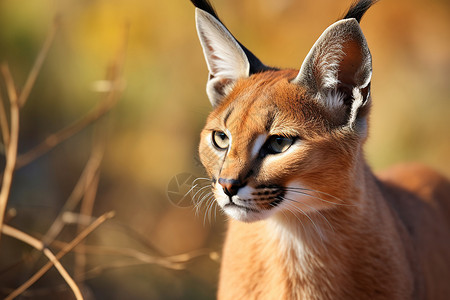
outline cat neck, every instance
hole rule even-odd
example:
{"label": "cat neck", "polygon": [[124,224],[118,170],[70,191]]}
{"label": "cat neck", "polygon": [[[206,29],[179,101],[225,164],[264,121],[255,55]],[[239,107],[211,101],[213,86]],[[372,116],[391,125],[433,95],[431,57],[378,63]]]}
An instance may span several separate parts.
{"label": "cat neck", "polygon": [[[389,207],[383,198],[379,188],[379,183],[362,159],[355,169],[351,186],[344,187],[350,192],[352,205],[341,205],[327,210],[311,212],[306,215],[291,215],[283,214],[274,216],[266,221],[267,228],[270,238],[280,252],[279,261],[284,270],[287,280],[291,285],[307,287],[303,289],[286,289],[288,298],[297,299],[320,299],[324,298],[341,299],[357,295],[362,288],[373,290],[374,295],[379,292],[392,293],[394,289],[402,290],[406,286],[395,278],[395,274],[402,271],[408,264],[405,257],[403,248],[398,246],[400,238],[399,232]],[[367,286],[356,286],[354,282],[360,282]],[[377,282],[378,278],[383,278],[383,282]],[[392,281],[386,285],[386,278]],[[363,295],[368,295],[366,290]],[[394,282],[399,285],[395,287]]]}
{"label": "cat neck", "polygon": [[404,274],[412,274],[407,256],[407,252],[401,226],[396,222],[392,211],[381,193],[380,184],[361,158],[352,171],[351,184],[343,187],[352,198],[346,200],[353,205],[341,205],[324,210],[310,212],[306,215],[294,215],[287,212],[277,214],[263,221],[248,223],[230,220],[222,259],[221,278],[218,295],[228,299],[254,299],[256,294],[256,299],[369,299],[399,299],[400,295],[406,295],[414,289],[411,277],[405,278]]}

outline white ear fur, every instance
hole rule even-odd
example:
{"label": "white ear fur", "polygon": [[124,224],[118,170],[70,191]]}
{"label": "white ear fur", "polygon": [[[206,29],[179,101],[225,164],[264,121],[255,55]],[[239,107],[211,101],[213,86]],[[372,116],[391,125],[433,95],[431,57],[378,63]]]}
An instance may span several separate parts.
{"label": "white ear fur", "polygon": [[370,96],[369,86],[372,72],[371,57],[367,43],[358,23],[355,19],[345,19],[336,22],[326,29],[316,42],[306,57],[297,76],[292,82],[298,84],[304,85],[315,94],[316,99],[332,112],[345,111],[349,111],[344,109],[346,105],[350,105],[350,112],[347,117],[348,125],[353,127],[357,118],[360,108],[368,104]]}
{"label": "white ear fur", "polygon": [[248,77],[250,70],[250,64],[242,48],[236,40],[226,28],[214,17],[210,14],[200,9],[196,8],[196,25],[198,34],[209,71],[209,79],[207,85],[207,94],[213,106],[216,106],[228,92],[234,81],[240,78]]}

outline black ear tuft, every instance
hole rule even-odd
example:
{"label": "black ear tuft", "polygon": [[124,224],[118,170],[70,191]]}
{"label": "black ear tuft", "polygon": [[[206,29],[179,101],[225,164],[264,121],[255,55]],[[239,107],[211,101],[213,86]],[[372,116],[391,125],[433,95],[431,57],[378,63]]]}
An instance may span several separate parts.
{"label": "black ear tuft", "polygon": [[361,0],[353,3],[346,14],[342,19],[346,19],[355,18],[358,22],[359,23],[361,19],[367,10],[374,4],[379,0]]}
{"label": "black ear tuft", "polygon": [[213,16],[222,23],[219,18],[215,10],[211,4],[208,0],[191,0],[194,6],[207,12]]}
{"label": "black ear tuft", "polygon": [[[273,70],[276,68],[272,68],[265,65],[249,50],[243,45],[235,38],[237,42],[241,47],[245,54],[250,64],[250,73],[249,75],[269,70]],[[194,6],[202,10],[207,12],[217,19],[220,23],[226,27],[223,23],[219,18],[211,3],[207,0],[191,0]]]}

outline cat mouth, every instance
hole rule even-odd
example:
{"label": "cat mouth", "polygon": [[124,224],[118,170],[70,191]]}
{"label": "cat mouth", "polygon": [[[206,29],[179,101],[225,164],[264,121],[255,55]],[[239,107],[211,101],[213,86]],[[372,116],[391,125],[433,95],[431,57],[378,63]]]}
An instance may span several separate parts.
{"label": "cat mouth", "polygon": [[245,210],[248,212],[250,211],[253,212],[258,212],[260,211],[254,208],[249,207],[237,204],[231,200],[230,201],[230,202],[224,205],[224,209],[227,208],[237,208]]}
{"label": "cat mouth", "polygon": [[270,208],[274,207],[260,207],[255,203],[253,204],[258,206],[247,206],[245,202],[243,206],[240,202],[239,202],[229,199],[228,203],[222,206],[223,211],[229,216],[235,220],[247,223],[253,222],[265,219],[269,217],[275,211]]}

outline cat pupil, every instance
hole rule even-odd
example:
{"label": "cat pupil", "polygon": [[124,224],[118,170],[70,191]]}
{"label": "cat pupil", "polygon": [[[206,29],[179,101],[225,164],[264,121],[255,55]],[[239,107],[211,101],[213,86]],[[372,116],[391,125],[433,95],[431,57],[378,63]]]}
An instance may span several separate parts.
{"label": "cat pupil", "polygon": [[229,142],[228,136],[223,132],[219,131],[214,131],[212,135],[212,140],[215,147],[221,150],[227,149],[229,145],[228,146]]}
{"label": "cat pupil", "polygon": [[292,145],[293,141],[293,139],[282,136],[272,136],[268,141],[267,146],[268,154],[276,154],[284,152]]}

